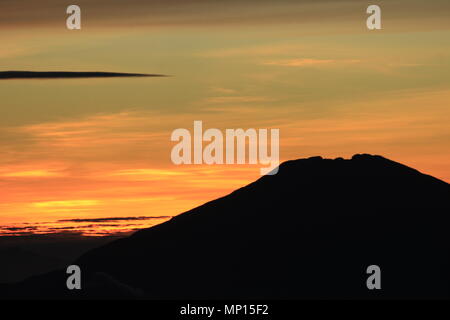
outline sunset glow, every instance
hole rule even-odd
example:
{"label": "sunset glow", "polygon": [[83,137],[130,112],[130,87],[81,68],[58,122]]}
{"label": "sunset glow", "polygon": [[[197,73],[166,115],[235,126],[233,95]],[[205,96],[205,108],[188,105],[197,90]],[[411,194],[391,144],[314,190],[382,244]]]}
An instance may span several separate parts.
{"label": "sunset glow", "polygon": [[[118,15],[121,5],[116,3],[110,9],[84,1],[78,1],[90,14],[81,31],[71,33],[57,19],[49,18],[53,9],[45,11],[44,17],[34,16],[35,4],[22,12],[23,19],[5,16],[5,9],[0,13],[1,37],[0,59],[4,70],[99,70],[166,74],[163,78],[31,80],[0,80],[1,103],[0,132],[0,235],[11,234],[74,232],[86,235],[101,235],[130,232],[157,224],[206,202],[225,195],[259,178],[259,165],[204,165],[176,166],[170,160],[171,132],[178,128],[192,128],[193,121],[202,120],[207,128],[280,128],[280,161],[320,155],[324,157],[350,157],[356,153],[380,154],[450,183],[450,81],[450,22],[440,15],[438,10],[422,13],[420,1],[407,1],[413,11],[406,17],[400,7],[387,1],[380,1],[389,13],[384,20],[385,28],[375,35],[367,32],[364,22],[366,2],[350,1],[338,8],[321,1],[289,2],[284,6],[263,4],[255,11],[253,6],[234,1],[229,13],[213,5],[211,16],[197,11],[197,4],[180,3],[171,11],[160,1],[147,11],[145,6],[137,11],[129,8],[124,17]],[[88,221],[78,222],[73,219],[104,219],[113,217],[130,220]]]}

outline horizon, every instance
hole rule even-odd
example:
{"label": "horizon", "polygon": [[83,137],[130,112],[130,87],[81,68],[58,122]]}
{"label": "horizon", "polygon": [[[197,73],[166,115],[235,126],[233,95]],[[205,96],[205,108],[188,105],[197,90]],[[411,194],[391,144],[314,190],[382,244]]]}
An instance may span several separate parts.
{"label": "horizon", "polygon": [[[38,239],[47,239],[48,236],[57,236],[56,240],[61,239],[75,239],[85,237],[122,237],[130,236],[133,232],[152,227],[170,220],[178,215],[194,210],[209,202],[208,201],[197,206],[184,211],[172,216],[160,216],[112,217],[69,219],[65,219],[53,221],[41,222],[35,224],[29,223],[21,223],[10,225],[0,225],[0,237],[5,239],[13,237],[29,237],[30,241]],[[344,161],[353,161],[357,159],[370,157],[373,160],[382,158],[390,163],[414,170],[422,175],[436,178],[421,171],[380,155],[358,153],[349,158],[338,157],[336,158],[325,158],[321,156],[314,156],[303,158],[287,160],[279,164],[280,167],[287,163],[297,162],[304,160],[321,160]],[[248,187],[254,182],[258,181],[260,177],[228,193],[211,200],[212,201],[220,199],[239,189]],[[448,184],[447,182],[437,179],[437,180]]]}

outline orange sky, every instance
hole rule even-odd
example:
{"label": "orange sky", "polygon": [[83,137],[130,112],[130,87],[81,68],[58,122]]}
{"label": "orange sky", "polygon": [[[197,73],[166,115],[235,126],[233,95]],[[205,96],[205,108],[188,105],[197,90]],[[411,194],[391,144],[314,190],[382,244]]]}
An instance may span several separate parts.
{"label": "orange sky", "polygon": [[[280,128],[281,160],[320,155],[326,157],[350,157],[356,153],[379,154],[450,182],[449,76],[450,66],[449,22],[442,14],[449,1],[426,4],[422,1],[379,1],[383,11],[383,31],[368,31],[365,27],[365,3],[358,1],[309,1],[249,2],[232,1],[226,6],[200,1],[149,2],[141,8],[138,3],[122,8],[120,2],[80,2],[84,19],[82,31],[65,30],[65,9],[54,0],[40,2],[9,2],[0,9],[0,25],[2,70],[103,71],[158,73],[172,75],[166,78],[47,80],[5,80],[0,82],[1,103],[0,134],[0,233],[77,231],[93,234],[132,230],[152,225],[208,201],[224,195],[259,178],[259,166],[176,166],[170,161],[171,132],[179,127],[192,130],[193,120],[202,120],[205,128]],[[100,221],[94,219],[119,217],[131,219]],[[92,219],[82,222],[57,220]]]}

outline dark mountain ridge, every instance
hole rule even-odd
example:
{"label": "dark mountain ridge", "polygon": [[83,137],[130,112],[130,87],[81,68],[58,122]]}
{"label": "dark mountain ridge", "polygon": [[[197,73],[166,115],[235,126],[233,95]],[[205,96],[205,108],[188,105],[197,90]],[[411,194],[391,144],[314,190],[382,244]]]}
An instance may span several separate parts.
{"label": "dark mountain ridge", "polygon": [[[264,177],[222,198],[212,201],[152,228],[139,231],[129,237],[115,241],[86,253],[74,263],[81,267],[83,274],[82,291],[70,291],[65,288],[66,275],[64,270],[28,280],[1,290],[0,297],[109,298],[190,299],[237,299],[372,298],[450,298],[450,235],[449,231],[450,185],[442,181],[380,156],[356,155],[351,160],[315,157],[282,163],[277,175]],[[371,265],[379,265],[382,273],[382,290],[368,290],[366,286],[366,268]]]}

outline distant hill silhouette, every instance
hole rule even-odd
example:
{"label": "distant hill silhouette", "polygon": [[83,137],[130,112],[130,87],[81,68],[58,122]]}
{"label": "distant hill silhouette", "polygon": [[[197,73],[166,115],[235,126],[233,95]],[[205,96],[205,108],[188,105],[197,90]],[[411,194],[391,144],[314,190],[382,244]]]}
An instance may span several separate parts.
{"label": "distant hill silhouette", "polygon": [[0,283],[16,282],[33,275],[47,272],[50,270],[56,270],[68,265],[58,258],[40,255],[28,250],[18,247],[12,247],[10,248],[0,250],[0,255],[2,262],[0,265]]}
{"label": "distant hill silhouette", "polygon": [[0,283],[11,283],[21,281],[33,275],[41,274],[60,269],[69,264],[83,253],[112,241],[118,239],[118,236],[95,237],[93,236],[85,237],[78,234],[69,234],[62,233],[58,234],[39,234],[15,236],[0,236]]}
{"label": "distant hill silhouette", "polygon": [[[356,155],[350,160],[313,158],[284,162],[277,175],[263,177],[255,182],[228,195],[182,214],[160,225],[137,232],[131,236],[90,251],[76,261],[83,271],[83,290],[71,293],[65,288],[66,274],[63,270],[3,288],[2,297],[111,298],[205,299],[226,298],[269,298],[273,299],[322,298],[450,298],[450,185],[442,181],[380,156]],[[366,268],[373,264],[381,266],[382,275],[382,291],[369,291],[366,286]]]}

